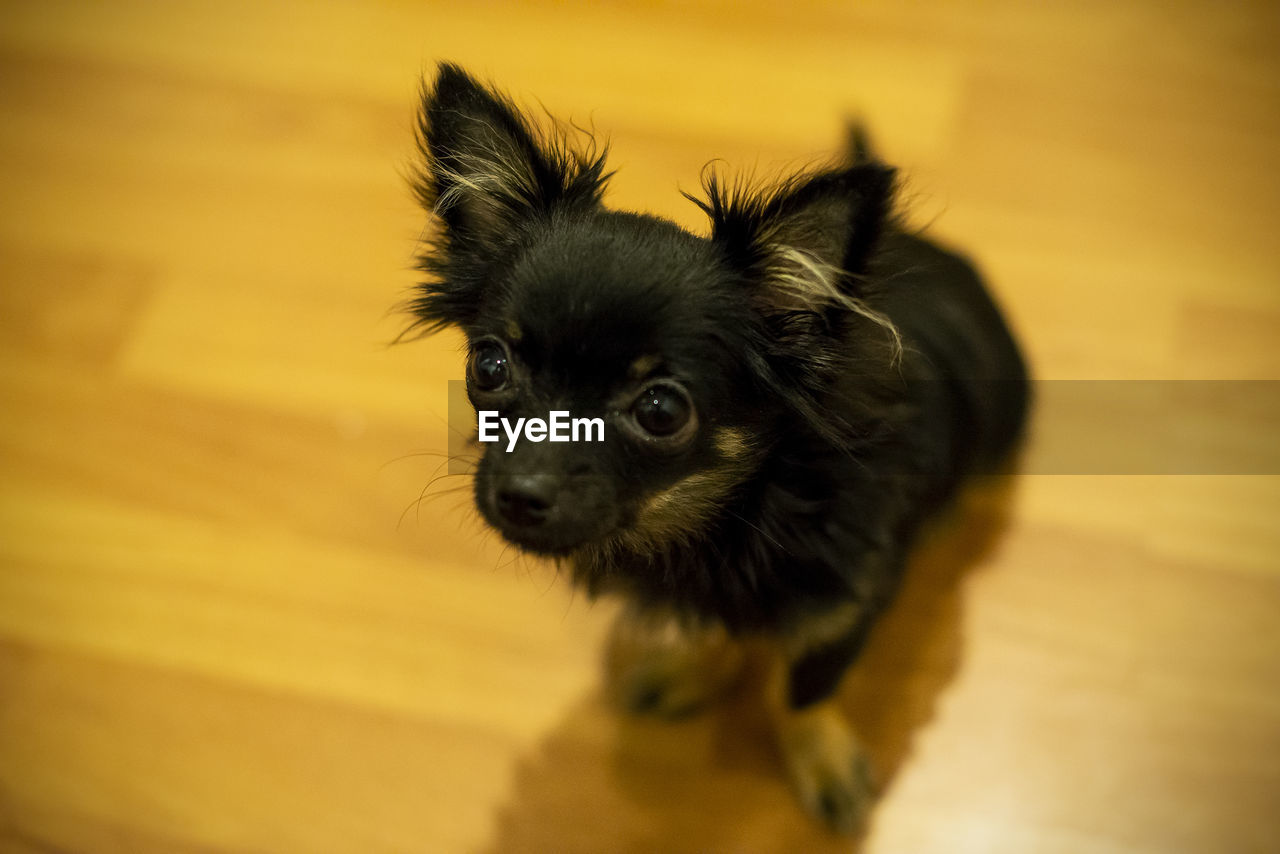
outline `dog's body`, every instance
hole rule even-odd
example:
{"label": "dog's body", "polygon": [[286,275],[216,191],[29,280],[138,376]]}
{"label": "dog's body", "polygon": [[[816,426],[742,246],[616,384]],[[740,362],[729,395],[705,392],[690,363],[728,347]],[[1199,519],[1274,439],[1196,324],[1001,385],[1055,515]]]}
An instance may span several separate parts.
{"label": "dog's body", "polygon": [[452,66],[444,64],[424,99],[420,128],[425,164],[417,188],[421,201],[443,224],[422,262],[430,277],[412,305],[421,325],[462,327],[471,345],[467,390],[477,408],[529,419],[556,410],[603,419],[608,431],[601,445],[524,441],[484,452],[476,473],[476,502],[483,516],[518,547],[564,559],[586,590],[624,595],[630,603],[613,638],[614,689],[633,709],[675,714],[698,704],[732,676],[742,636],[772,638],[779,657],[771,694],[780,743],[805,805],[837,829],[856,828],[870,800],[870,782],[856,743],[830,702],[836,686],[896,589],[915,529],[969,473],[1001,458],[1022,429],[1027,379],[1017,348],[976,274],[966,262],[895,225],[890,217],[893,174],[856,146],[850,164],[759,192],[707,183],[711,237],[696,237],[665,220],[603,208],[604,157],[573,150],[563,136],[539,136],[509,101]]}

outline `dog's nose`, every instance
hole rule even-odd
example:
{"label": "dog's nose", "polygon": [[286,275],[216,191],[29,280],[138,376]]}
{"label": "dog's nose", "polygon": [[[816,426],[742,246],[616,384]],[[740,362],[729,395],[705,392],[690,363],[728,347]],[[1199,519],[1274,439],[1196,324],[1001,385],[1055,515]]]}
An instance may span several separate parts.
{"label": "dog's nose", "polygon": [[512,475],[497,491],[495,497],[498,512],[505,520],[516,526],[531,527],[543,524],[547,519],[555,503],[558,481],[550,475],[535,474],[531,475]]}

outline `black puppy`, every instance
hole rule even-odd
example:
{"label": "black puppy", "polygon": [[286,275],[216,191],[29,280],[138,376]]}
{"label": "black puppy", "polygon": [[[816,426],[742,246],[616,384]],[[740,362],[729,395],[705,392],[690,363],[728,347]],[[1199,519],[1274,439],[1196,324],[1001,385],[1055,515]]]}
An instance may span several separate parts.
{"label": "black puppy", "polygon": [[[710,236],[696,236],[659,217],[606,209],[604,154],[558,130],[541,131],[505,97],[446,63],[424,91],[420,124],[423,166],[416,182],[418,197],[440,226],[420,261],[427,276],[411,306],[420,327],[458,326],[469,339],[468,393],[475,408],[527,426],[522,437],[487,446],[475,473],[475,498],[482,516],[516,546],[561,559],[588,592],[621,594],[629,601],[612,639],[613,690],[632,709],[674,715],[699,705],[733,676],[743,639],[768,639],[778,659],[769,697],[781,748],[805,807],[838,830],[856,829],[871,801],[871,780],[857,743],[831,698],[896,589],[913,532],[966,474],[999,458],[1016,440],[1026,409],[1026,373],[1014,341],[976,274],[965,261],[899,228],[891,217],[894,174],[855,143],[851,163],[760,190],[708,178],[700,206],[710,219]],[[554,411],[603,425],[603,441],[545,441]]]}

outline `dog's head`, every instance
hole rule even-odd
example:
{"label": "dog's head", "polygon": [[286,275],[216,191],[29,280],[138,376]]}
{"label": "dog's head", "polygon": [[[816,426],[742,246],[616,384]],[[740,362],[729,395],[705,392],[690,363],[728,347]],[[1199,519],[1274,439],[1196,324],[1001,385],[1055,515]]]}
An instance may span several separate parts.
{"label": "dog's head", "polygon": [[[870,161],[811,174],[762,193],[707,180],[707,199],[694,201],[711,217],[710,237],[697,236],[664,219],[604,208],[605,154],[557,130],[541,132],[506,98],[447,63],[424,93],[419,126],[423,165],[414,189],[439,226],[420,263],[428,278],[411,304],[420,326],[460,326],[470,343],[466,382],[472,404],[507,421],[496,442],[486,445],[476,473],[475,496],[482,515],[510,541],[532,551],[560,556],[600,547],[646,550],[696,535],[755,471],[772,445],[796,429],[820,433],[833,428],[821,404],[824,389],[851,364],[850,330],[857,328],[883,352],[889,337],[861,298],[857,282],[887,213],[893,172]],[[552,441],[554,425],[529,430],[531,419],[550,420],[560,412],[560,432],[571,441]],[[520,424],[522,434],[512,443],[508,432]]]}

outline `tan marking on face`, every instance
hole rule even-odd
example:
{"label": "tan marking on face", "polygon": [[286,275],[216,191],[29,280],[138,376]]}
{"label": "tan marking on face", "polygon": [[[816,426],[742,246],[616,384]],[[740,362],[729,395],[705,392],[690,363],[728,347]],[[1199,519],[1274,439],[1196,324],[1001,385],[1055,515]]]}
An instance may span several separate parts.
{"label": "tan marking on face", "polygon": [[661,357],[655,354],[651,354],[635,359],[629,367],[628,374],[629,378],[636,380],[642,379],[661,363]]}
{"label": "tan marking on face", "polygon": [[513,342],[519,342],[523,336],[522,330],[514,319],[510,319],[506,322],[505,331],[508,339]]}
{"label": "tan marking on face", "polygon": [[693,533],[713,514],[733,484],[722,472],[711,470],[692,474],[646,499],[638,515],[634,530],[654,542],[667,542]]}
{"label": "tan marking on face", "polygon": [[751,448],[747,432],[739,428],[731,427],[720,427],[716,432],[713,438],[713,444],[722,457],[732,460],[744,458],[750,454]]}
{"label": "tan marking on face", "polygon": [[[692,473],[666,488],[645,497],[642,501],[635,521],[630,527],[619,530],[605,541],[586,549],[580,557],[583,561],[608,560],[608,555],[616,549],[647,552],[671,543],[695,537],[719,513],[731,491],[750,475],[753,456],[748,432],[737,428],[723,427],[718,429],[712,440],[723,461],[715,467]],[[637,360],[633,367],[639,366],[643,360]]]}
{"label": "tan marking on face", "polygon": [[685,539],[697,534],[719,510],[728,494],[743,478],[742,467],[726,466],[693,473],[664,489],[649,496],[643,501],[633,527],[617,532],[615,544],[639,551],[648,551],[674,541]]}

